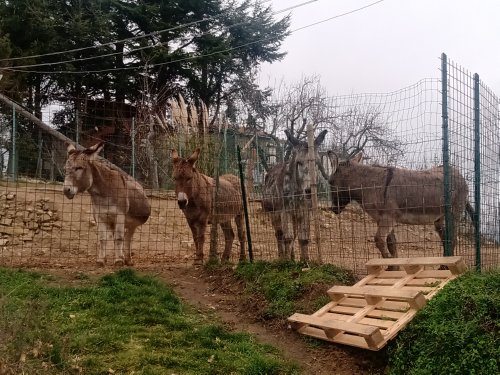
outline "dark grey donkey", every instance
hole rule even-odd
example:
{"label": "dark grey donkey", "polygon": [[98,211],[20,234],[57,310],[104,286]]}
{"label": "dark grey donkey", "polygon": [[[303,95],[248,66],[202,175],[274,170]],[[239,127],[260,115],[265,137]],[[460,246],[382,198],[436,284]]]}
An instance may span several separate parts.
{"label": "dark grey donkey", "polygon": [[[280,259],[294,259],[293,243],[298,234],[300,249],[300,261],[309,261],[308,247],[310,236],[311,187],[312,183],[308,157],[308,143],[295,138],[289,131],[284,130],[288,140],[292,145],[291,157],[289,161],[275,165],[266,175],[263,190],[262,206],[265,211],[270,213],[273,226],[278,246],[278,254]],[[327,130],[323,130],[314,140],[316,164],[321,163],[317,148],[324,141]]]}
{"label": "dark grey donkey", "polygon": [[[375,237],[376,246],[384,258],[397,257],[396,240],[394,228],[397,223],[416,225],[433,224],[444,245],[444,175],[442,166],[420,171],[400,168],[361,164],[362,154],[358,154],[348,160],[340,161],[336,154],[330,151],[328,155],[332,164],[332,172],[329,178],[333,211],[339,215],[351,200],[358,202],[366,213],[370,215],[376,222],[378,227]],[[469,215],[473,216],[473,210],[468,201],[468,188],[464,178],[456,168],[450,168],[450,179],[452,188],[451,197],[451,215],[452,219],[451,248],[455,246],[455,229],[461,216],[466,208]]]}

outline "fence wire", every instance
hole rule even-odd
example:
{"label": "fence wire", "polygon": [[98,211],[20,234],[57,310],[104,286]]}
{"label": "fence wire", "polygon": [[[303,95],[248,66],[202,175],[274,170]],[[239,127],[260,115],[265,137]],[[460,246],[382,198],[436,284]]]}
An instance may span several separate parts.
{"label": "fence wire", "polygon": [[[284,134],[287,123],[280,124],[272,135],[265,132],[269,128],[235,128],[219,126],[210,133],[201,134],[196,129],[180,128],[174,131],[162,131],[157,124],[137,119],[130,108],[118,108],[115,104],[102,101],[91,110],[71,111],[63,102],[44,107],[41,118],[47,123],[60,125],[67,136],[87,146],[106,140],[102,156],[135,178],[144,186],[151,205],[151,216],[145,224],[138,227],[132,243],[135,265],[191,264],[195,254],[195,242],[175,195],[171,153],[174,148],[183,158],[189,158],[197,147],[201,149],[196,168],[209,177],[230,173],[239,176],[236,148],[240,146],[247,197],[249,225],[254,260],[273,260],[278,258],[277,243],[271,215],[262,208],[262,189],[268,169],[289,157],[289,145]],[[367,259],[381,256],[375,244],[376,223],[358,203],[352,203],[338,216],[331,209],[332,203],[327,179],[332,167],[326,151],[331,149],[341,158],[352,156],[362,149],[365,164],[387,166],[419,171],[443,165],[442,79],[424,79],[413,85],[390,93],[361,94],[331,97],[322,102],[323,120],[315,122],[315,135],[327,129],[326,137],[318,150],[324,174],[318,171],[318,209],[312,213],[309,248],[309,258],[350,268],[361,275],[364,271]],[[72,201],[62,195],[66,147],[63,142],[43,132],[10,108],[2,105],[0,115],[0,168],[1,178],[0,205],[0,265],[63,267],[94,267],[99,243],[89,194],[77,195]],[[476,253],[478,238],[471,218],[461,213],[455,255],[463,256],[469,266],[474,267],[479,256],[482,270],[500,266],[499,145],[500,101],[483,82],[479,82],[479,112],[475,112],[474,76],[453,62],[447,62],[447,93],[450,166],[458,169],[465,179],[469,190],[468,199],[474,207],[479,196],[479,234],[480,254]],[[397,225],[395,229],[399,257],[441,256],[444,248],[432,222],[426,225]],[[236,236],[231,257],[232,262],[238,261],[240,245]],[[216,244],[220,254],[224,246],[224,237],[219,228]],[[208,256],[210,237],[215,233],[208,226],[204,253]],[[479,133],[475,130],[474,113],[479,113]],[[378,184],[372,183],[371,188],[384,188],[384,180]],[[295,241],[295,253],[298,260],[299,244]],[[305,140],[306,132],[294,134]]]}

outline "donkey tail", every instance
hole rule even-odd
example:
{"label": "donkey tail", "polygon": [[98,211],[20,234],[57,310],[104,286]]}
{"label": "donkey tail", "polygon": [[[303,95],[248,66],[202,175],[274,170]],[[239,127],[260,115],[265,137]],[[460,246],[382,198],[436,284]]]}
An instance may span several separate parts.
{"label": "donkey tail", "polygon": [[470,203],[471,202],[467,201],[466,204],[465,208],[472,222],[473,221],[474,223],[475,218],[475,214],[476,214],[474,209]]}

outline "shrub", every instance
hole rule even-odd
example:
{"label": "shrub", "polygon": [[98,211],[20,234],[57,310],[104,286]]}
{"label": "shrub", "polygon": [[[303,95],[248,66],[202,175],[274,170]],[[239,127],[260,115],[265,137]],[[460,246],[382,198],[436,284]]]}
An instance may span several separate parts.
{"label": "shrub", "polygon": [[470,272],[451,282],[420,311],[415,318],[390,347],[390,374],[428,375],[447,374],[500,374],[500,270],[484,273]]}

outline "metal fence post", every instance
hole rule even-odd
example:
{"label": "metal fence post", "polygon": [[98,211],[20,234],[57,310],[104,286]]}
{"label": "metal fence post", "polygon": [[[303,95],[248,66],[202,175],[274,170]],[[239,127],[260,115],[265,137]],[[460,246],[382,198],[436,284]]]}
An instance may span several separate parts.
{"label": "metal fence post", "polygon": [[479,76],[476,72],[473,77],[474,81],[474,192],[475,210],[474,217],[475,239],[476,260],[475,261],[476,270],[481,271],[481,236],[480,229],[481,207],[481,161],[480,138],[480,83]]}
{"label": "metal fence post", "polygon": [[451,236],[453,232],[450,207],[451,207],[451,201],[450,197],[451,187],[450,180],[449,149],[449,138],[448,115],[448,65],[446,53],[442,53],[441,58],[442,90],[442,143],[444,183],[444,209],[445,217],[444,240],[444,256],[453,256],[453,250],[451,246]]}
{"label": "metal fence post", "polygon": [[135,117],[132,117],[131,130],[132,153],[131,168],[131,174],[134,179],[135,177]]}
{"label": "metal fence post", "polygon": [[237,154],[240,182],[243,203],[246,232],[249,258],[250,262],[253,262],[253,251],[251,235],[249,222],[248,209],[246,193],[242,162],[240,146],[237,144]]}
{"label": "metal fence post", "polygon": [[11,154],[12,160],[11,166],[12,170],[12,177],[15,182],[17,179],[17,161],[16,138],[17,129],[16,118],[16,109],[14,105],[12,108],[12,118],[13,116],[12,123],[12,156]]}
{"label": "metal fence post", "polygon": [[77,108],[76,113],[76,136],[75,138],[76,144],[80,144],[80,124],[79,115],[79,111]]}

